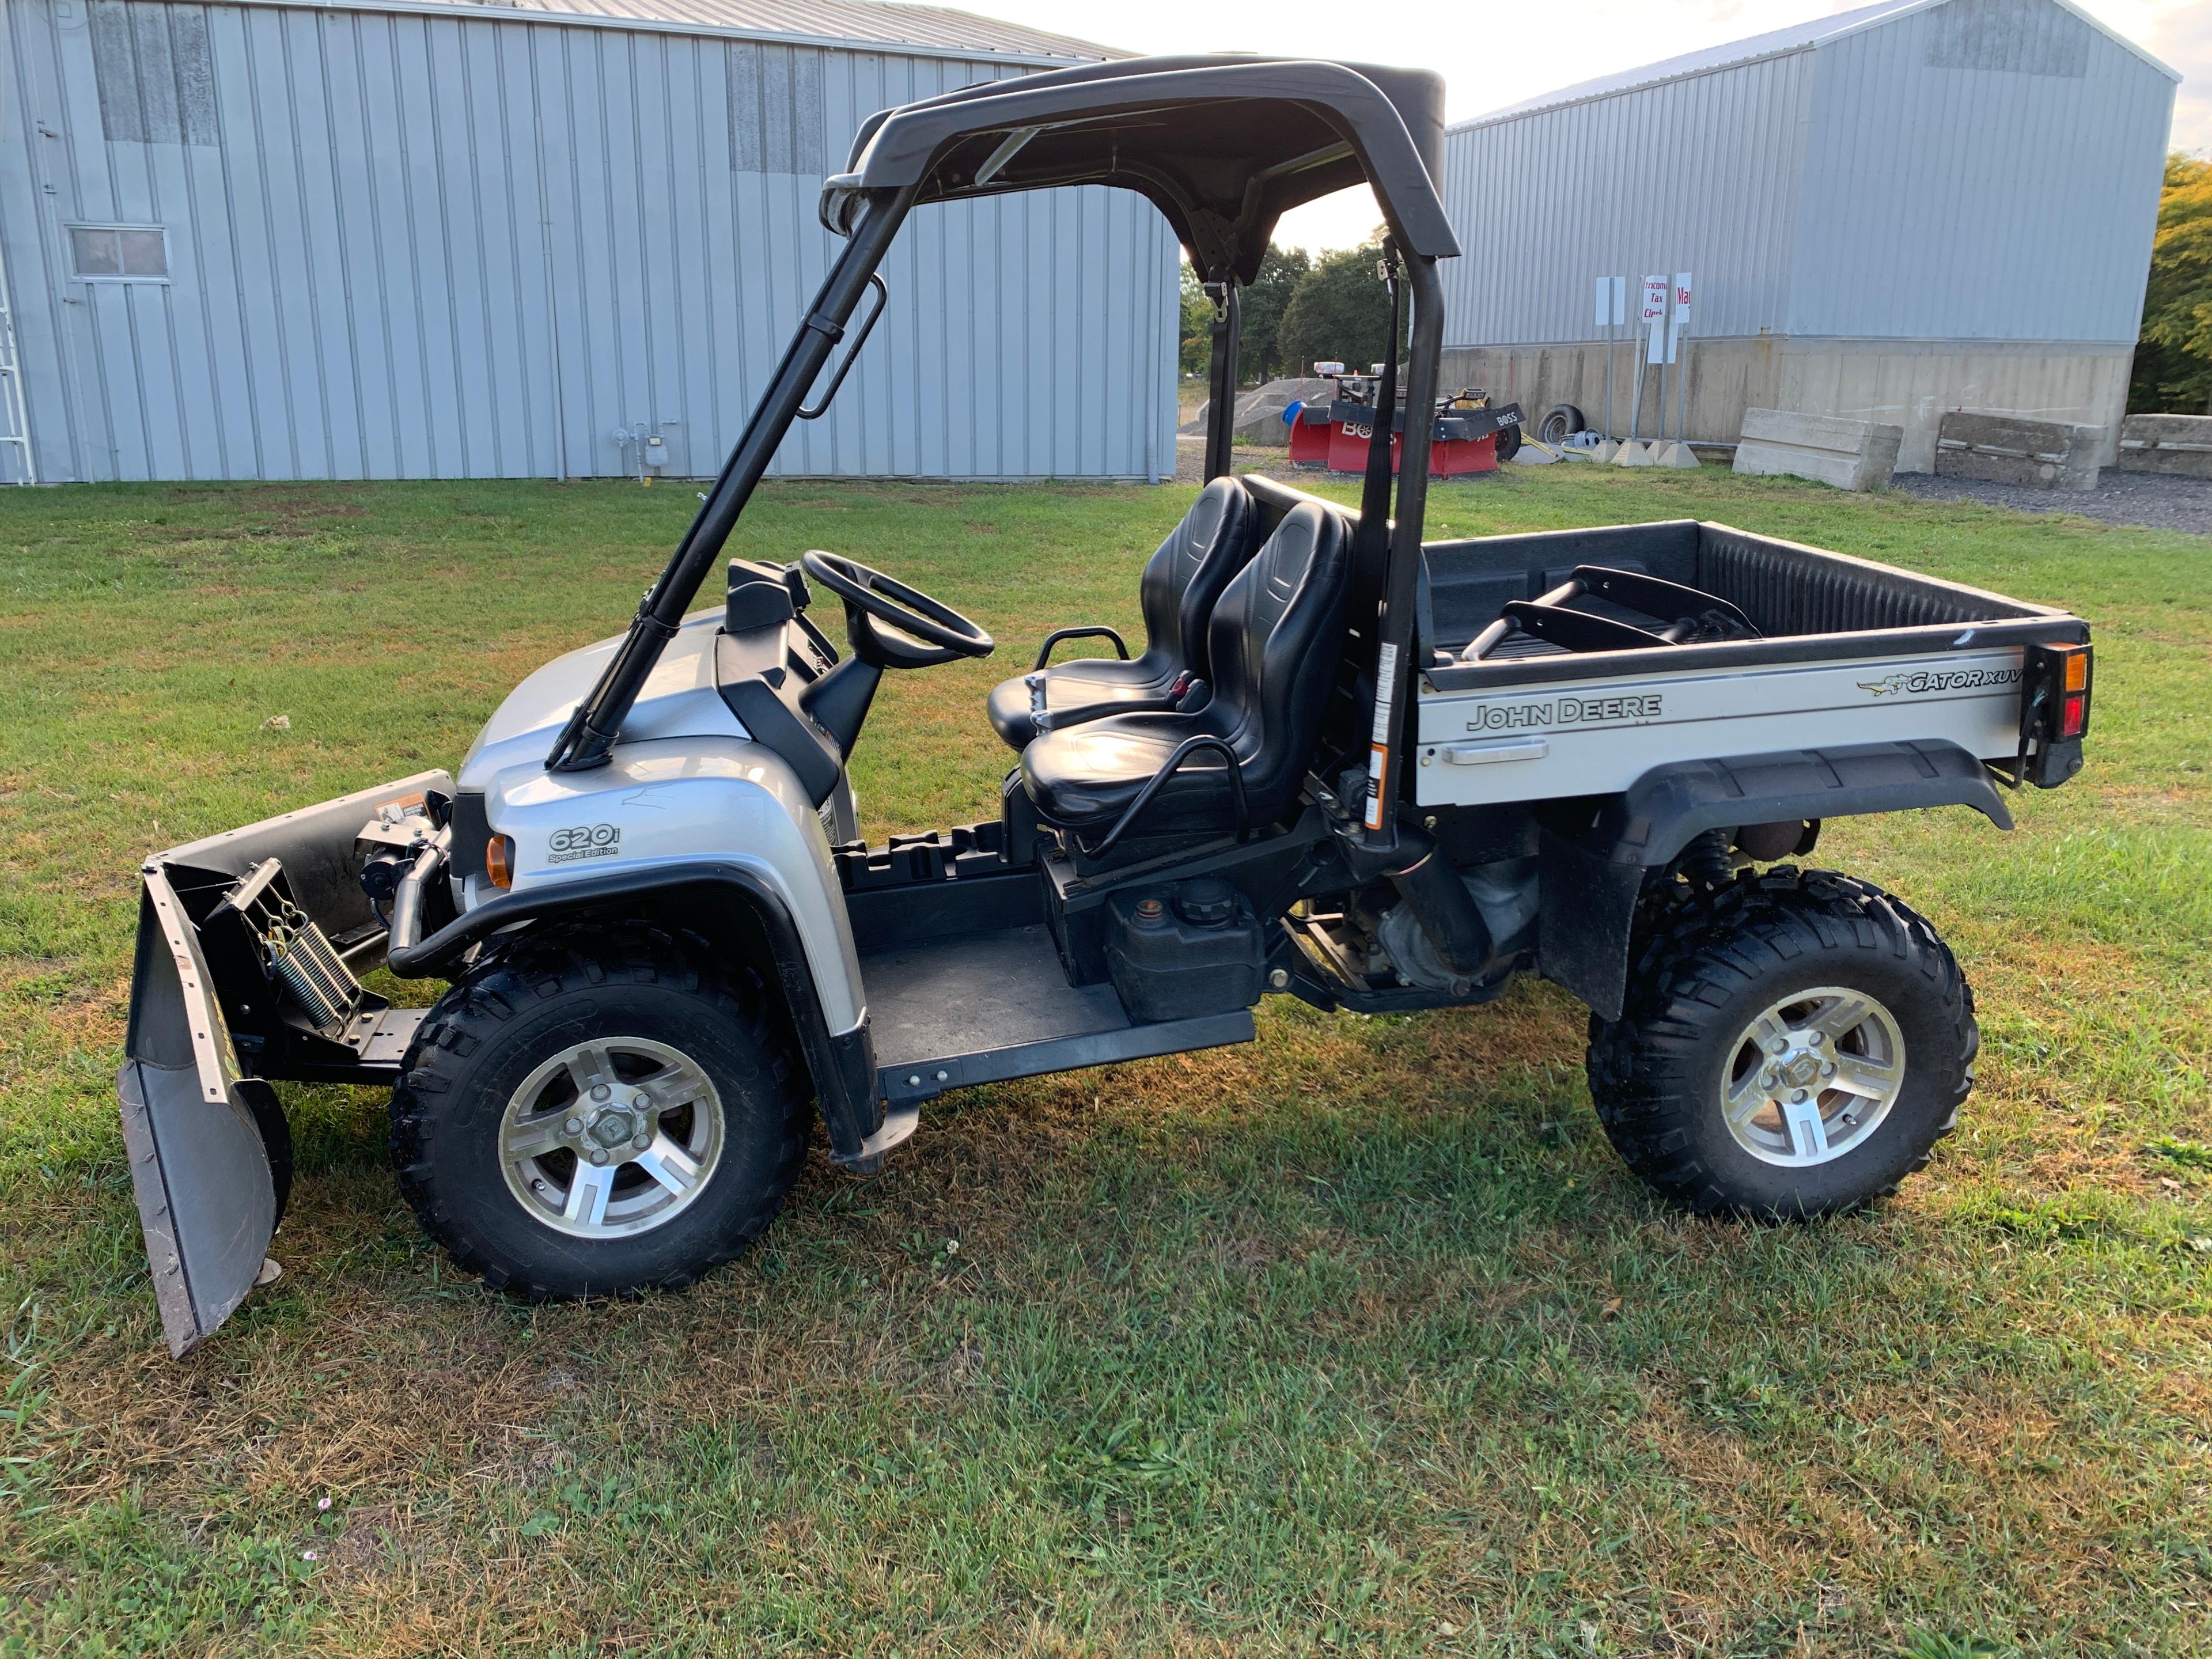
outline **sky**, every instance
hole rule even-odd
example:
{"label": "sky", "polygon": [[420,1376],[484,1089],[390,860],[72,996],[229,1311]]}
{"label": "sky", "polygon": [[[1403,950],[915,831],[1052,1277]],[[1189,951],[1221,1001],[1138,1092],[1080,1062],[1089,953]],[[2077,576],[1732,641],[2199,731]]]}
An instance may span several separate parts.
{"label": "sky", "polygon": [[[1863,4],[1863,0],[1575,0],[1565,4],[1473,3],[1467,0],[1120,0],[1092,9],[1059,0],[950,0],[964,9],[1140,52],[1242,50],[1425,66],[1445,76],[1449,119],[1464,119],[1553,89]],[[2212,0],[2075,0],[2081,8],[2184,76],[2175,102],[2172,144],[2212,154]],[[1380,219],[1364,186],[1297,210],[1283,220],[1275,238],[1282,245],[1320,249],[1357,245]]]}

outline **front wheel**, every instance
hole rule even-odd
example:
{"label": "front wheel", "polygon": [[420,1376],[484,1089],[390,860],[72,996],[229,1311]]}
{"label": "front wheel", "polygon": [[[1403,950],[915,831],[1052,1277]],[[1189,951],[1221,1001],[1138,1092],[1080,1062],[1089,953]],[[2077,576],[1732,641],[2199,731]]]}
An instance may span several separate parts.
{"label": "front wheel", "polygon": [[1901,1179],[1925,1165],[1936,1141],[1951,1131],[1971,1085],[1978,1040],[1971,992],[1951,952],[1923,918],[1873,885],[1835,873],[1778,866],[1659,907],[1639,939],[1621,1020],[1591,1019],[1588,1066],[1594,1102],[1616,1150],[1656,1192],[1699,1212],[1795,1218],[1846,1212],[1895,1192]]}
{"label": "front wheel", "polygon": [[426,1017],[407,1055],[392,1105],[392,1145],[402,1191],[428,1232],[487,1284],[536,1301],[682,1286],[740,1253],[776,1214],[800,1167],[807,1126],[804,1072],[757,975],[717,963],[702,939],[635,923],[608,928],[551,930],[526,940],[458,981]]}

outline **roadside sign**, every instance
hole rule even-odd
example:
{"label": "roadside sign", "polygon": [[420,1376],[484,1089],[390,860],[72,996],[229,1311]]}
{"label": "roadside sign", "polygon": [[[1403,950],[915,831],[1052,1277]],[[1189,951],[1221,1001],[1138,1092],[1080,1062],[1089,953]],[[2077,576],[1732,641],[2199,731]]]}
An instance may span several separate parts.
{"label": "roadside sign", "polygon": [[1626,278],[1614,276],[1599,276],[1595,281],[1595,324],[1601,329],[1625,324]]}
{"label": "roadside sign", "polygon": [[1667,312],[1669,286],[1665,274],[1646,275],[1643,280],[1643,298],[1640,320],[1647,331],[1647,363],[1658,364],[1666,361],[1664,326]]}
{"label": "roadside sign", "polygon": [[1680,272],[1675,275],[1673,292],[1674,311],[1668,335],[1666,357],[1668,363],[1676,362],[1680,342],[1690,325],[1692,293],[1692,273]]}

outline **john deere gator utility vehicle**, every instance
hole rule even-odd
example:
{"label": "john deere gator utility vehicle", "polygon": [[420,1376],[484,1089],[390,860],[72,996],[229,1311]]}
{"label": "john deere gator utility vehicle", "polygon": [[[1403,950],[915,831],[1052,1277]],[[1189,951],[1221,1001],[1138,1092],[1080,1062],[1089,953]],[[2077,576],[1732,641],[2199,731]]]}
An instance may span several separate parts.
{"label": "john deere gator utility vehicle", "polygon": [[[820,218],[843,244],[725,466],[624,633],[549,662],[513,690],[460,762],[149,857],[120,1100],[164,1330],[180,1355],[233,1313],[262,1271],[290,1182],[283,1079],[386,1086],[398,1183],[424,1227],[471,1273],[531,1298],[678,1287],[738,1254],[777,1214],[817,1122],[830,1159],[857,1175],[878,1170],[939,1097],[977,1084],[1251,1040],[1262,995],[1379,1013],[1480,1004],[1535,972],[1589,1005],[1589,1086],[1620,1152],[1660,1194],[1697,1210],[1806,1217],[1863,1204],[1923,1164],[1968,1093],[1978,1040],[1970,994],[1950,951],[1913,910],[1860,879],[1796,866],[1829,817],[1951,805],[2010,824],[1996,782],[2060,784],[2078,769],[2091,690],[2087,626],[2064,613],[1714,524],[1687,521],[1423,543],[1432,422],[1375,426],[1358,511],[1229,470],[1240,290],[1287,209],[1364,181],[1382,210],[1392,331],[1377,407],[1434,410],[1443,322],[1437,266],[1459,252],[1441,204],[1443,83],[1423,71],[1265,58],[1175,56],[1090,65],[973,87],[873,115],[821,194]],[[870,843],[847,768],[882,679],[995,650],[977,623],[841,547],[722,566],[725,544],[788,428],[833,396],[883,306],[880,265],[908,215],[932,204],[1074,184],[1136,190],[1165,215],[1217,302],[1206,484],[1142,574],[1143,648],[1075,617],[980,708],[1012,763],[995,819]],[[375,965],[448,983],[428,1010],[393,1007],[359,981]],[[1101,654],[1052,660],[1079,638]]]}

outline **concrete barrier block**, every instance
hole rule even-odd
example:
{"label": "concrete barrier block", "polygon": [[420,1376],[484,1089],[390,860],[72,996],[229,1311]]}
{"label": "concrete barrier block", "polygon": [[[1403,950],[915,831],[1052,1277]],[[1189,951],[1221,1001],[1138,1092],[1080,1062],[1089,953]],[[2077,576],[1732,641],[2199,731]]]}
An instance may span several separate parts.
{"label": "concrete barrier block", "polygon": [[1283,406],[1249,412],[1241,411],[1232,430],[1232,442],[1240,446],[1265,447],[1286,447],[1289,441],[1289,428],[1281,417]]}
{"label": "concrete barrier block", "polygon": [[1753,476],[1793,476],[1856,492],[1887,488],[1893,473],[1903,434],[1901,426],[1784,410],[1754,409],[1747,410],[1733,465],[1735,473]]}
{"label": "concrete barrier block", "polygon": [[2152,414],[2126,416],[2122,427],[2116,467],[2123,472],[2144,472],[2212,478],[2212,416]]}
{"label": "concrete barrier block", "polygon": [[[1287,446],[1288,429],[1280,415],[1291,401],[1326,400],[1331,393],[1331,383],[1323,379],[1307,377],[1276,380],[1239,394],[1232,430],[1233,441],[1243,444]],[[1193,419],[1178,428],[1184,434],[1202,434],[1206,430],[1211,399],[1200,404]]]}
{"label": "concrete barrier block", "polygon": [[2094,489],[2100,470],[2098,459],[2106,429],[2101,427],[2027,420],[2017,416],[1954,411],[1944,414],[1939,426],[1935,471],[1938,476],[1983,480],[2041,489]]}
{"label": "concrete barrier block", "polygon": [[1670,441],[1656,450],[1651,464],[1656,467],[1680,470],[1698,470],[1702,465],[1687,444],[1678,441]]}
{"label": "concrete barrier block", "polygon": [[1647,467],[1652,465],[1650,452],[1643,442],[1632,439],[1622,442],[1610,461],[1611,465],[1625,467]]}

